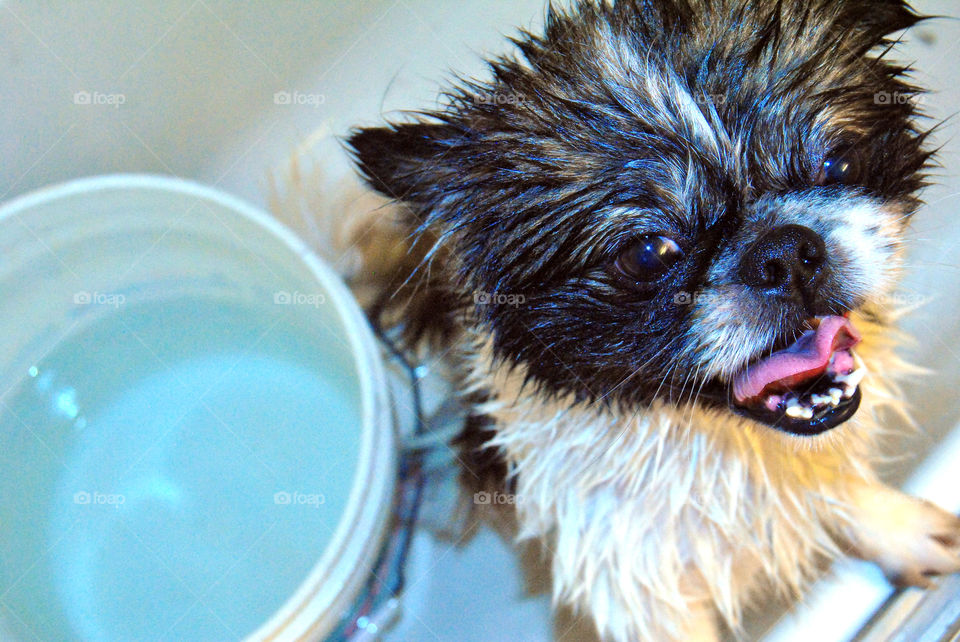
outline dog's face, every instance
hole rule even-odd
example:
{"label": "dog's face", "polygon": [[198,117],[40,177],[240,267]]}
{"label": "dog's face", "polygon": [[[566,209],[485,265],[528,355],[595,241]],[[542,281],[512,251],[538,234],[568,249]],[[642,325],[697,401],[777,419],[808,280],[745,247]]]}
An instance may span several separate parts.
{"label": "dog's face", "polygon": [[542,391],[636,407],[658,398],[680,404],[697,399],[797,434],[818,434],[852,417],[860,400],[855,347],[860,337],[846,317],[887,293],[896,271],[904,225],[915,208],[928,155],[914,123],[916,90],[902,80],[903,70],[877,56],[889,36],[919,20],[902,0],[621,0],[617,2],[580,2],[570,13],[549,12],[545,35],[517,38],[523,58],[496,60],[490,83],[465,83],[449,95],[449,107],[420,122],[356,131],[350,140],[362,170],[374,188],[407,204],[419,230],[430,230],[447,249],[456,286],[506,362],[521,365]]}

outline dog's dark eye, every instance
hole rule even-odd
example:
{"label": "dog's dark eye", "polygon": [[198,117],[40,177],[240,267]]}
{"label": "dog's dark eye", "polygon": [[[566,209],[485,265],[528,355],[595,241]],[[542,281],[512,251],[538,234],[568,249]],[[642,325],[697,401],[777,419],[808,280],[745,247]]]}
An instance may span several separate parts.
{"label": "dog's dark eye", "polygon": [[685,255],[677,243],[669,238],[661,236],[644,236],[635,242],[620,254],[616,262],[617,269],[626,276],[640,282],[647,282],[656,281]]}
{"label": "dog's dark eye", "polygon": [[861,165],[858,158],[853,154],[848,155],[832,157],[825,160],[820,171],[817,181],[817,185],[851,185],[857,183],[861,180]]}

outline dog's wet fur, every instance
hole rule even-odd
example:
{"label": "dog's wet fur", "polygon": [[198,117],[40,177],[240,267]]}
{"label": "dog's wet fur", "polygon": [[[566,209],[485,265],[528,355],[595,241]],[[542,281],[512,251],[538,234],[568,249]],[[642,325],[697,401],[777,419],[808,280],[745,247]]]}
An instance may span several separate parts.
{"label": "dog's wet fur", "polygon": [[[907,68],[892,62],[893,39],[921,19],[903,0],[582,0],[567,8],[550,7],[543,33],[520,32],[516,54],[491,60],[488,80],[463,79],[444,95],[444,107],[391,124],[354,130],[347,142],[368,185],[392,202],[392,219],[359,226],[366,264],[353,280],[372,292],[367,309],[379,324],[404,326],[409,350],[445,358],[475,412],[462,439],[470,465],[504,479],[525,499],[518,507],[519,536],[541,538],[552,551],[555,598],[590,613],[601,636],[614,640],[714,637],[713,610],[736,630],[743,607],[761,581],[799,592],[815,555],[853,553],[877,561],[893,578],[922,585],[927,573],[955,572],[960,523],[949,515],[884,487],[871,471],[884,405],[902,409],[894,378],[909,371],[896,357],[885,305],[897,283],[906,225],[917,208],[931,154],[925,122]],[[801,437],[731,408],[730,386],[737,374],[810,330],[810,319],[847,316],[865,335],[857,351],[869,368],[860,409],[818,437]],[[814,286],[772,294],[744,276],[752,254],[772,229],[809,230],[824,250]],[[675,254],[652,279],[622,266],[650,238]]]}

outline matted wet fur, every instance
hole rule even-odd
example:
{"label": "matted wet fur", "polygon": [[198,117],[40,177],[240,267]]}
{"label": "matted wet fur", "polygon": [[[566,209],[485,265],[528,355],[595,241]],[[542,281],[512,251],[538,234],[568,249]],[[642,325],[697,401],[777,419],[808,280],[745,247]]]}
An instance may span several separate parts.
{"label": "matted wet fur", "polygon": [[[913,87],[888,56],[889,37],[920,20],[902,0],[620,0],[549,10],[543,35],[524,33],[515,39],[519,54],[491,61],[491,81],[464,80],[447,94],[447,107],[398,124],[356,130],[348,140],[367,183],[393,203],[355,227],[364,259],[352,279],[378,323],[405,325],[409,349],[442,356],[477,415],[462,440],[478,469],[507,476],[517,497],[518,536],[539,539],[552,553],[554,599],[591,616],[602,638],[621,641],[716,638],[715,612],[735,631],[757,587],[771,584],[788,594],[800,594],[817,558],[853,554],[876,561],[896,582],[924,585],[929,575],[959,570],[960,519],[884,486],[872,471],[884,426],[882,409],[905,410],[895,378],[916,374],[898,359],[888,313],[903,253],[903,230],[916,208],[928,160]],[[810,319],[833,319],[863,336],[855,352],[867,367],[859,409],[807,433],[767,420],[728,391],[752,367],[818,331]],[[760,288],[745,266],[773,231],[785,239],[810,238],[802,252],[816,252],[816,278],[801,286],[764,272]],[[644,248],[670,255],[670,263],[649,267]]]}

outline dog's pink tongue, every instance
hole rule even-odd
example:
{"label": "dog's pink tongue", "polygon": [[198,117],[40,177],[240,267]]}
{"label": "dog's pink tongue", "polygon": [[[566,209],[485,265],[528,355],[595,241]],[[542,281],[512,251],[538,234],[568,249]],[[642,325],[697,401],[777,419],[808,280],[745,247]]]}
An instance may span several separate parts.
{"label": "dog's pink tongue", "polygon": [[734,380],[733,387],[734,397],[738,403],[760,396],[764,390],[774,384],[787,388],[825,370],[829,364],[831,356],[834,352],[848,350],[860,342],[860,335],[847,318],[837,316],[823,317],[816,330],[810,330],[792,345],[749,367]]}

